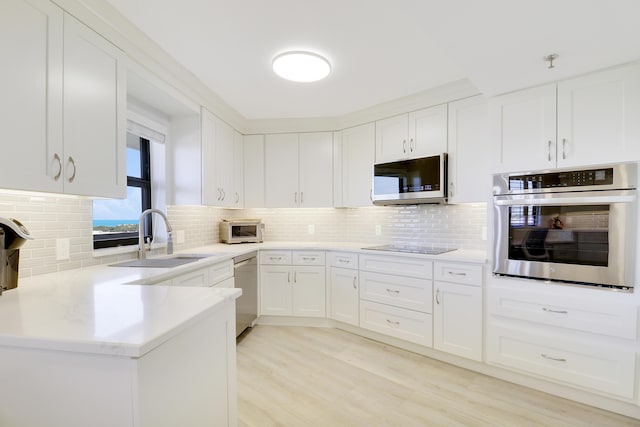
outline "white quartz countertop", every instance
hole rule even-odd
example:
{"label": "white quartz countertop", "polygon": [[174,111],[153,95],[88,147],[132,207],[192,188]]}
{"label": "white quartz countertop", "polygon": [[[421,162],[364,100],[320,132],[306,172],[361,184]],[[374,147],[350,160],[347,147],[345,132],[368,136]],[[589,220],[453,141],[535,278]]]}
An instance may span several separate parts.
{"label": "white quartz countertop", "polygon": [[439,255],[424,255],[408,253],[374,251],[361,249],[368,245],[345,242],[271,242],[258,244],[240,244],[234,245],[218,244],[181,251],[190,254],[208,254],[212,256],[173,268],[114,267],[103,265],[19,279],[18,288],[4,292],[0,299],[0,346],[5,346],[103,354],[128,357],[140,357],[212,311],[225,301],[234,300],[242,291],[238,289],[195,287],[147,286],[152,284],[221,262],[227,262],[234,257],[257,250],[273,249],[310,250],[331,250],[407,256],[459,262],[486,263],[486,254],[482,251],[458,250]]}

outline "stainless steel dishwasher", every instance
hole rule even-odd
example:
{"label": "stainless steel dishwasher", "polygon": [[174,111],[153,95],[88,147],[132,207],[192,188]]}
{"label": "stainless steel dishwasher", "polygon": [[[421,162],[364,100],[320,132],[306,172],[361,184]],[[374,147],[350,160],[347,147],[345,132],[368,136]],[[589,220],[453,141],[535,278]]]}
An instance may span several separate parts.
{"label": "stainless steel dishwasher", "polygon": [[242,288],[242,294],[236,301],[236,337],[243,333],[246,329],[252,327],[257,317],[257,295],[258,275],[257,252],[253,251],[233,258],[234,262],[234,266],[235,288]]}

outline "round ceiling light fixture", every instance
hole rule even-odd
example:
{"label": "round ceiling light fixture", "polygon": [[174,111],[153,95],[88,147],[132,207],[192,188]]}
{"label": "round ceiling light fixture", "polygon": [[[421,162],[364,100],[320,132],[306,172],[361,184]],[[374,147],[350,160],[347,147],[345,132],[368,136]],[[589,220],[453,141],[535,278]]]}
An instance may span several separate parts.
{"label": "round ceiling light fixture", "polygon": [[331,66],[327,59],[315,53],[304,51],[289,51],[278,55],[273,59],[272,66],[275,73],[284,79],[296,82],[313,82],[321,80],[327,77],[331,71]]}

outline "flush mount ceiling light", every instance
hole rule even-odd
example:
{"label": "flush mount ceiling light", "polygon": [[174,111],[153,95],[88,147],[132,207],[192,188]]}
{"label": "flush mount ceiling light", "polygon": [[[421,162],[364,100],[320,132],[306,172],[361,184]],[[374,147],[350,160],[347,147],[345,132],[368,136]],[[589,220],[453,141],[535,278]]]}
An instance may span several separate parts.
{"label": "flush mount ceiling light", "polygon": [[323,57],[315,53],[303,51],[289,51],[281,54],[275,57],[272,63],[273,70],[276,74],[285,79],[296,82],[312,82],[321,80],[328,76],[331,70],[329,62]]}

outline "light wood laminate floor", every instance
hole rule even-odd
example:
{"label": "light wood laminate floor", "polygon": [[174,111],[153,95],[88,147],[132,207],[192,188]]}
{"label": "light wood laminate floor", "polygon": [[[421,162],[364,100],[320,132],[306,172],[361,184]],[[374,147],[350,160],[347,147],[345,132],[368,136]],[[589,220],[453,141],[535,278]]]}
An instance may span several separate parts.
{"label": "light wood laminate floor", "polygon": [[256,427],[283,426],[289,427],[388,426],[555,426],[640,426],[639,421],[536,391],[431,359],[335,329],[322,328],[257,326],[240,341],[237,348],[238,378],[238,410],[239,426]]}

